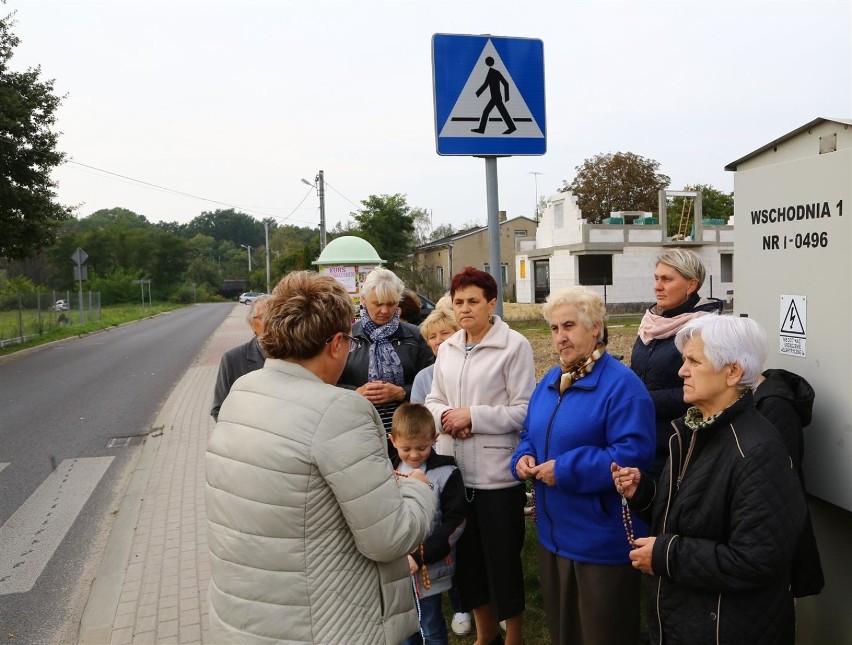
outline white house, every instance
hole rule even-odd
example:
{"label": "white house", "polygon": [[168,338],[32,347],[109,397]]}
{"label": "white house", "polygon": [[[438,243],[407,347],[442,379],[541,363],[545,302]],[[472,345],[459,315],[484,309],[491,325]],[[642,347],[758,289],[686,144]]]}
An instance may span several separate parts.
{"label": "white house", "polygon": [[[520,251],[515,257],[518,303],[542,302],[551,291],[576,285],[590,286],[604,296],[608,306],[616,305],[625,310],[639,310],[653,300],[653,276],[656,258],[668,247],[689,247],[701,256],[707,269],[707,277],[700,294],[727,300],[733,295],[733,256],[734,228],[732,224],[719,225],[718,220],[704,221],[700,193],[681,191],[660,191],[660,221],[647,213],[615,213],[602,224],[589,224],[583,218],[571,191],[557,193],[549,197],[539,223],[536,239],[522,242]],[[681,196],[694,200],[694,216],[683,239],[669,238],[666,234],[666,196]]]}

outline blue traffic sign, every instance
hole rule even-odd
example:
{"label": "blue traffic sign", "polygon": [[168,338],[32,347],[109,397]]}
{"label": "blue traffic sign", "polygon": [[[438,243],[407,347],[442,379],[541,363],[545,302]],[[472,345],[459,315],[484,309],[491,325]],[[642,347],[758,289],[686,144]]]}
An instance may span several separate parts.
{"label": "blue traffic sign", "polygon": [[432,41],[433,76],[437,152],[441,155],[493,156],[525,155],[543,155],[546,151],[546,135],[543,44],[540,39],[444,34],[434,34]]}

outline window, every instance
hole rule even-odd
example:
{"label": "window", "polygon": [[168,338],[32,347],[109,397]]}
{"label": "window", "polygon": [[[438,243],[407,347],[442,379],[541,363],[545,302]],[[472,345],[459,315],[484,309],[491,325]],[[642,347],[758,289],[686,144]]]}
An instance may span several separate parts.
{"label": "window", "polygon": [[439,285],[444,286],[444,267],[439,265],[435,267],[435,279]]}
{"label": "window", "polygon": [[[503,285],[508,285],[508,264],[501,264],[501,277]],[[490,265],[486,263],[483,270],[488,273],[490,273]]]}
{"label": "window", "polygon": [[720,253],[721,269],[721,282],[733,282],[733,254],[729,253]]}
{"label": "window", "polygon": [[578,255],[579,285],[613,285],[612,260],[612,255]]}
{"label": "window", "polygon": [[527,232],[526,230],[520,229],[514,229],[514,237],[526,237],[528,233]]}
{"label": "window", "polygon": [[564,202],[558,202],[554,204],[554,228],[563,228],[564,224]]}

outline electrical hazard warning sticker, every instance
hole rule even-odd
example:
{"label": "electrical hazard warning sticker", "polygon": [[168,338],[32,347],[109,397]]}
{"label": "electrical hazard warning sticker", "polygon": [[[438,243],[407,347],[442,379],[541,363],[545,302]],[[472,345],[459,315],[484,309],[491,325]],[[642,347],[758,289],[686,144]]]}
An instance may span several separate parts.
{"label": "electrical hazard warning sticker", "polygon": [[807,297],[800,295],[780,295],[780,304],[779,349],[781,354],[806,358],[807,318]]}

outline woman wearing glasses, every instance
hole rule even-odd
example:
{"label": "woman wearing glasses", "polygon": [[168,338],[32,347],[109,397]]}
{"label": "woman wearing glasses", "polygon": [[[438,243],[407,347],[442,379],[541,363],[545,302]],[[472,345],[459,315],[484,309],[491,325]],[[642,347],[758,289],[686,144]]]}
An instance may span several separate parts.
{"label": "woman wearing glasses", "polygon": [[[361,319],[352,326],[352,334],[358,341],[350,354],[342,374],[338,382],[339,386],[355,390],[373,404],[381,417],[386,434],[390,432],[392,415],[400,404],[409,400],[414,379],[418,372],[434,362],[433,354],[421,335],[418,327],[401,321],[399,306],[405,285],[390,269],[378,268],[369,273],[361,287]],[[388,444],[389,452],[394,452],[392,445]]]}
{"label": "woman wearing glasses", "polygon": [[261,343],[267,359],[263,368],[248,374],[235,383],[220,411],[219,420],[208,444],[206,501],[212,584],[210,588],[210,641],[215,643],[344,642],[395,645],[418,629],[406,555],[424,540],[434,512],[435,499],[424,474],[418,470],[397,481],[386,455],[382,427],[376,410],[358,395],[335,386],[349,354],[352,301],[342,286],[333,278],[306,271],[290,273],[279,283],[270,302]]}

